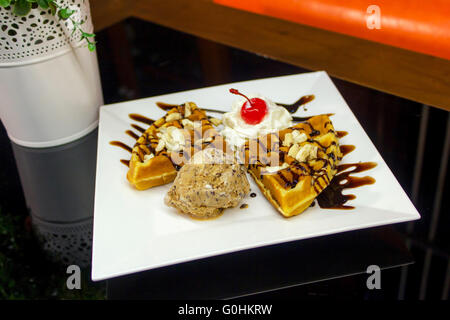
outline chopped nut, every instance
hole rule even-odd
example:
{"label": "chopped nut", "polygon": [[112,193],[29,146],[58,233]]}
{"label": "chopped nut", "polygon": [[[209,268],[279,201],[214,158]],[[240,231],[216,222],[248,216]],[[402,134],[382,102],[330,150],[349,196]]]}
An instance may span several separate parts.
{"label": "chopped nut", "polygon": [[300,133],[299,131],[295,130],[292,132],[292,136],[295,143],[299,144],[306,141],[307,139],[307,137],[305,133]]}
{"label": "chopped nut", "polygon": [[284,140],[282,144],[284,146],[290,147],[293,143],[294,141],[292,133],[286,133],[286,136],[285,134]]}
{"label": "chopped nut", "polygon": [[192,120],[187,119],[183,119],[181,122],[184,128],[188,130],[192,130],[194,127],[194,122],[190,121]]}
{"label": "chopped nut", "polygon": [[[182,150],[182,149],[185,144],[185,137],[181,129],[174,126],[168,126],[166,127],[161,127],[159,132],[156,135],[160,140],[156,149],[157,152],[161,150],[165,147],[169,151],[178,151]],[[160,148],[158,151],[158,146]]]}
{"label": "chopped nut", "polygon": [[181,114],[177,112],[173,112],[175,113],[171,113],[166,116],[166,122],[169,122],[181,119]]}
{"label": "chopped nut", "polygon": [[165,148],[165,144],[164,140],[160,140],[158,143],[157,147],[155,149],[156,152],[158,152],[162,150],[163,150],[164,146]]}
{"label": "chopped nut", "polygon": [[313,145],[307,144],[306,144],[300,148],[295,157],[297,161],[302,162],[310,160],[317,158],[317,155],[318,147]]}
{"label": "chopped nut", "polygon": [[297,154],[300,149],[300,147],[296,144],[295,144],[289,149],[288,156],[295,158]]}
{"label": "chopped nut", "polygon": [[149,154],[144,155],[144,162],[146,162],[153,158],[154,156],[155,155],[151,153]]}
{"label": "chopped nut", "polygon": [[185,118],[189,117],[192,113],[191,108],[191,106],[189,102],[187,102],[186,104],[185,102],[184,116]]}

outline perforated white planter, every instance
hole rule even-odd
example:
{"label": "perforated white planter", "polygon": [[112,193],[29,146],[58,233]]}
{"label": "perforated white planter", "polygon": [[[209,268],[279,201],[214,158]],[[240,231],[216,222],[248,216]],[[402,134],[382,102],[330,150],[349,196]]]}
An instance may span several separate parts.
{"label": "perforated white planter", "polygon": [[[22,146],[39,148],[56,146],[76,140],[95,129],[98,123],[98,108],[103,102],[96,54],[87,50],[85,41],[80,41],[80,31],[73,32],[73,25],[69,20],[63,21],[51,15],[49,10],[33,9],[27,17],[18,17],[12,14],[11,9],[0,8],[0,117],[12,141]],[[77,12],[71,17],[76,21],[85,21],[81,29],[92,34],[93,28],[90,15],[89,0],[64,0],[57,3],[63,7],[69,6]]]}
{"label": "perforated white planter", "polygon": [[[10,137],[27,204],[30,209],[34,230],[38,235],[44,250],[66,264],[88,265],[90,260],[96,144],[96,134],[92,131],[98,126],[98,109],[103,103],[96,53],[88,50],[85,41],[80,41],[80,31],[73,32],[73,24],[69,21],[62,21],[47,10],[34,9],[27,17],[16,17],[11,11],[0,7],[0,117]],[[88,0],[56,0],[61,7],[69,7],[77,12],[72,16],[74,21],[85,21],[82,26],[83,31],[93,33]]]}

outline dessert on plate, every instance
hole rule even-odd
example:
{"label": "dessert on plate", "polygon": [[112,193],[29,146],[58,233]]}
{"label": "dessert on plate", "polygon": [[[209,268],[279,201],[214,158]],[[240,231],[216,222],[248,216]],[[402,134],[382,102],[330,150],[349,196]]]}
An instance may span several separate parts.
{"label": "dessert on plate", "polygon": [[314,200],[330,183],[337,172],[337,165],[343,156],[339,146],[339,139],[328,115],[313,116],[295,125],[291,124],[293,119],[287,108],[259,95],[247,97],[234,89],[230,89],[231,93],[244,97],[234,103],[231,112],[225,113],[222,119],[223,128],[219,133],[204,111],[191,102],[173,106],[164,117],[154,122],[139,138],[133,148],[127,178],[137,189],[141,190],[175,181],[165,198],[165,203],[181,212],[200,219],[206,219],[219,216],[224,209],[237,206],[250,191],[245,168],[249,172],[268,201],[286,218],[299,214],[309,207]]}

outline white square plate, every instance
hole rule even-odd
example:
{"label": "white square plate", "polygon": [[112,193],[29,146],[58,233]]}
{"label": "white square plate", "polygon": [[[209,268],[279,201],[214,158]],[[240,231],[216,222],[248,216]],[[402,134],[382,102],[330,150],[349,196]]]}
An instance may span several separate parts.
{"label": "white square plate", "polygon": [[[100,110],[94,220],[92,275],[94,281],[230,252],[267,245],[358,229],[414,220],[420,216],[325,71],[242,82],[165,95],[151,98],[104,106]],[[243,201],[250,206],[246,209],[227,209],[220,218],[206,221],[197,221],[177,213],[175,209],[164,206],[163,199],[170,185],[162,186],[143,191],[137,191],[126,180],[127,168],[118,160],[130,158],[129,152],[108,144],[113,140],[120,140],[131,146],[135,143],[125,132],[133,121],[127,116],[131,113],[140,113],[156,120],[165,114],[154,103],[160,101],[177,104],[192,100],[200,107],[225,111],[230,110],[232,101],[237,97],[227,92],[230,87],[246,93],[260,93],[278,103],[291,103],[304,95],[314,94],[316,98],[307,105],[307,111],[300,108],[296,115],[304,116],[328,113],[334,113],[332,120],[336,130],[349,131],[348,135],[341,139],[341,143],[355,145],[356,149],[345,157],[341,163],[375,161],[379,166],[359,175],[369,175],[376,179],[375,184],[351,190],[358,198],[348,202],[356,208],[352,210],[328,210],[314,206],[294,218],[284,219],[266,200],[250,177],[251,190],[258,195],[254,198],[248,198]]]}

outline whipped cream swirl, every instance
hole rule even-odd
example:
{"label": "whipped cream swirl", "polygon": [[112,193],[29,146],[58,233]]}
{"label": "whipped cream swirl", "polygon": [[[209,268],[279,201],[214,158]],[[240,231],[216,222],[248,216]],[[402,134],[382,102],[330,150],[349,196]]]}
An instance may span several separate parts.
{"label": "whipped cream swirl", "polygon": [[252,139],[258,136],[275,132],[286,128],[292,126],[292,117],[288,111],[283,107],[279,106],[269,99],[260,95],[248,95],[248,99],[257,98],[264,100],[267,106],[267,113],[261,122],[257,124],[249,124],[244,121],[241,116],[241,108],[247,100],[244,98],[237,99],[232,106],[232,111],[224,114],[222,120],[224,127],[221,133],[225,138],[227,142],[237,148],[241,147],[245,143],[247,139]]}

